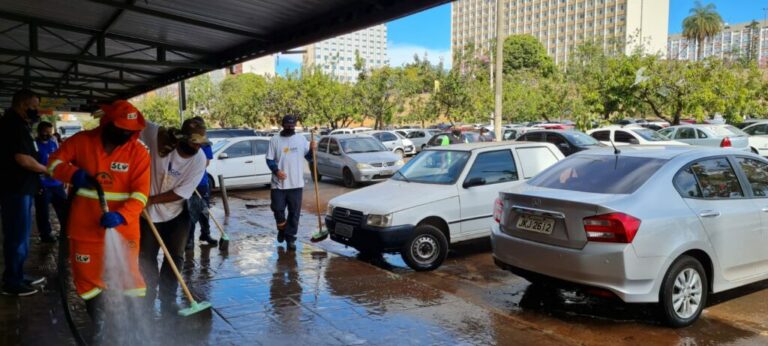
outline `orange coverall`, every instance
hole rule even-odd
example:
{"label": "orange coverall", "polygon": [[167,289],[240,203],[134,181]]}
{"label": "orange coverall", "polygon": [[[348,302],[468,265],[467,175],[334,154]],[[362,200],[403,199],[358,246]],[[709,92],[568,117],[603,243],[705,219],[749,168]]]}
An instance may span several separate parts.
{"label": "orange coverall", "polygon": [[[92,130],[80,132],[63,142],[59,150],[50,156],[48,171],[56,180],[69,183],[73,174],[79,169],[83,169],[98,180],[104,190],[109,210],[119,212],[125,219],[127,223],[114,228],[127,242],[129,258],[125,258],[131,277],[124,279],[124,294],[131,296],[144,296],[146,287],[138,265],[140,228],[139,223],[141,212],[147,202],[150,188],[150,159],[147,147],[138,140],[139,132],[126,143],[116,148],[109,155],[105,152],[101,138],[101,127]],[[70,208],[67,228],[70,244],[70,260],[77,292],[85,301],[94,298],[107,288],[102,277],[104,268],[105,229],[100,226],[101,211],[96,189],[82,188],[77,191]]]}

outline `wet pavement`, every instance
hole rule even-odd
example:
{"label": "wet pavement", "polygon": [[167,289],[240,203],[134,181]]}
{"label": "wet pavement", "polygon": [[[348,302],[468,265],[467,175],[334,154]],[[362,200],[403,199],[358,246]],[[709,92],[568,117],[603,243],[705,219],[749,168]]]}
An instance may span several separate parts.
{"label": "wet pavement", "polygon": [[[588,345],[751,345],[768,344],[768,283],[762,283],[713,297],[701,320],[692,327],[674,330],[659,325],[654,321],[653,306],[624,304],[614,301],[602,301],[573,292],[532,287],[527,281],[496,268],[492,261],[488,240],[456,245],[442,267],[432,272],[415,272],[407,268],[398,255],[387,255],[377,258],[362,258],[352,249],[328,240],[313,245],[307,241],[318,225],[312,184],[306,190],[297,252],[288,251],[274,241],[274,224],[269,207],[269,190],[265,188],[230,192],[231,217],[225,220],[220,201],[214,207],[214,212],[230,234],[229,251],[199,245],[188,253],[183,274],[196,298],[212,302],[213,311],[186,318],[164,315],[158,311],[146,317],[155,326],[144,342],[149,345],[231,344],[242,345],[374,345],[397,344],[462,345],[466,344],[535,345],[583,344]],[[65,321],[56,284],[55,247],[34,241],[28,266],[29,272],[48,276],[49,281],[42,294],[24,298],[0,297],[0,345],[48,345],[75,344]],[[330,180],[320,184],[322,213],[327,200],[349,190]],[[70,300],[80,332],[87,335],[90,329],[82,304],[70,293]]]}

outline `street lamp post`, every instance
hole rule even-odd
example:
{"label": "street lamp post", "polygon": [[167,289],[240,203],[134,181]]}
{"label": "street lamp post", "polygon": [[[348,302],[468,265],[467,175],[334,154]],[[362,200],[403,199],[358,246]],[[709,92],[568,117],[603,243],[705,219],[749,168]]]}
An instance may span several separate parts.
{"label": "street lamp post", "polygon": [[501,131],[502,117],[502,92],[503,70],[503,46],[504,42],[503,33],[503,19],[502,0],[496,0],[496,45],[495,68],[495,103],[494,130],[497,141],[501,141],[503,135]]}

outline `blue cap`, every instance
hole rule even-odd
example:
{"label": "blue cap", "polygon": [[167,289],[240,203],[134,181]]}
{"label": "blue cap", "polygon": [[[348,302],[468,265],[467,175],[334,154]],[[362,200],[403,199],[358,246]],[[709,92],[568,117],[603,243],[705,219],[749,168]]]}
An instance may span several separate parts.
{"label": "blue cap", "polygon": [[282,119],[282,125],[296,125],[297,120],[295,116],[291,115],[285,115]]}

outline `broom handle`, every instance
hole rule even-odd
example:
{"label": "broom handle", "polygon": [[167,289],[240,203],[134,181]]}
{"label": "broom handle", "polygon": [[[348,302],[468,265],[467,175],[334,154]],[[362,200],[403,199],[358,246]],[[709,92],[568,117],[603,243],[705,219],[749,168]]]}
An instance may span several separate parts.
{"label": "broom handle", "polygon": [[149,215],[146,210],[146,209],[142,210],[142,214],[148,223],[156,239],[160,245],[163,251],[166,260],[168,261],[173,272],[181,286],[190,303],[195,304],[197,303],[193,297],[182,277],[169,251],[161,238],[159,233]]}
{"label": "broom handle", "polygon": [[[220,232],[221,236],[223,237],[225,236],[225,232],[222,226],[218,223],[209,207],[206,206],[206,209],[209,215],[209,217],[214,223],[217,227]],[[196,188],[194,191],[197,196],[202,200],[204,200]]]}
{"label": "broom handle", "polygon": [[[320,212],[319,193],[318,188],[317,157],[316,153],[317,149],[312,149],[313,163],[313,168],[314,187],[316,203],[317,214],[318,222],[318,231],[322,231],[322,222]],[[310,149],[312,146],[315,142],[314,130],[310,131],[311,135],[311,140]]]}

